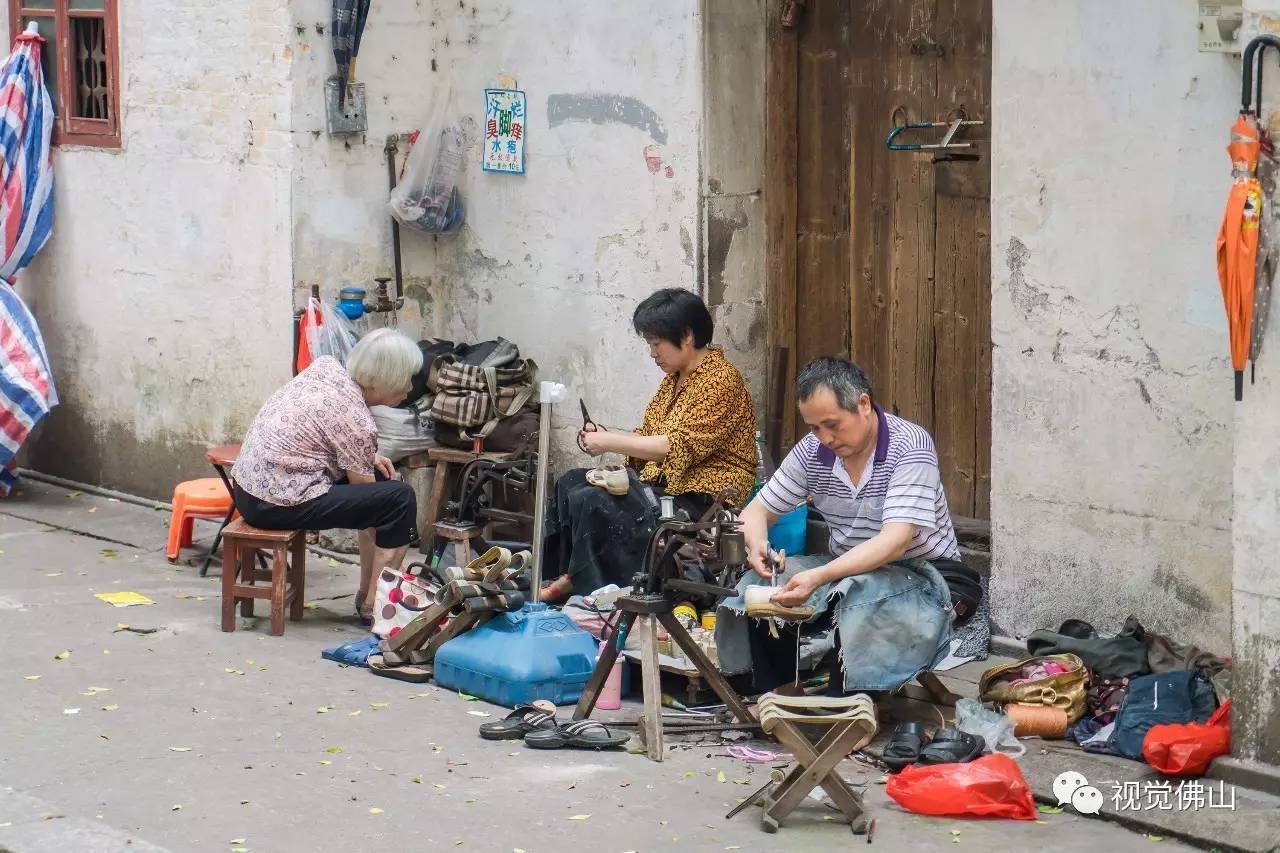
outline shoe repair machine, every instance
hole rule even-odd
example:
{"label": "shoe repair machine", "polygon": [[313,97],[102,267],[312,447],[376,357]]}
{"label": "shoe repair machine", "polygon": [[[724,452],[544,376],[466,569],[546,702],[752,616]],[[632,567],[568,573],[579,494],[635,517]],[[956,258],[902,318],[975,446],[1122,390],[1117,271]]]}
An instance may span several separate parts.
{"label": "shoe repair machine", "polygon": [[617,597],[615,604],[621,615],[614,636],[605,644],[574,712],[574,720],[590,716],[606,680],[626,642],[626,638],[638,618],[645,617],[648,623],[641,656],[644,705],[644,714],[637,723],[651,760],[663,760],[663,729],[660,676],[656,644],[656,627],[662,626],[739,723],[726,725],[680,725],[680,731],[735,728],[759,729],[745,703],[674,615],[676,604],[692,595],[708,595],[721,598],[736,594],[732,588],[686,579],[681,566],[687,560],[716,563],[721,584],[733,577],[747,562],[745,541],[736,512],[722,502],[713,505],[702,519],[694,522],[684,512],[675,510],[673,498],[663,497],[659,524],[651,539],[643,569],[633,577],[631,593]]}

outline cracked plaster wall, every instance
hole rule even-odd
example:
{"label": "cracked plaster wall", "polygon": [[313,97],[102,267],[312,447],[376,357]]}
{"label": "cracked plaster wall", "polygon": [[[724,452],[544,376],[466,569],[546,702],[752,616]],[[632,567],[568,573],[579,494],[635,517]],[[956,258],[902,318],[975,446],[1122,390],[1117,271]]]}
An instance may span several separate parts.
{"label": "cracked plaster wall", "polygon": [[[1224,318],[1212,253],[1227,182],[1226,134],[1238,106],[1238,60],[1196,51],[1196,5],[1150,0],[1033,4],[996,0],[994,8],[993,140],[993,603],[998,623],[1019,637],[1074,615],[1110,631],[1132,612],[1148,627],[1226,654],[1231,648],[1233,407]],[[1046,32],[1069,33],[1071,38],[1045,39]]]}
{"label": "cracked plaster wall", "polygon": [[203,450],[241,435],[265,396],[289,375],[290,327],[289,177],[292,157],[289,129],[289,60],[281,49],[288,39],[288,9],[250,0],[197,4],[175,0],[131,0],[120,4],[123,137],[121,149],[55,148],[55,217],[53,238],[20,281],[20,290],[33,306],[47,345],[61,402],[26,448],[23,463],[45,472],[155,497],[167,497],[176,481],[211,475]]}
{"label": "cracked plaster wall", "polygon": [[[539,362],[543,378],[565,382],[603,424],[636,425],[661,376],[630,327],[630,314],[639,301],[658,287],[683,286],[706,294],[703,248],[709,194],[702,192],[702,17],[698,0],[666,0],[645,4],[586,4],[557,0],[533,4],[487,0],[419,0],[376,7],[365,32],[357,73],[369,89],[369,134],[344,141],[308,132],[324,127],[319,89],[332,67],[327,35],[318,34],[313,23],[327,21],[327,0],[295,0],[295,120],[300,159],[294,194],[295,284],[299,298],[314,283],[329,296],[347,282],[364,283],[391,270],[390,233],[382,212],[386,196],[384,137],[415,127],[429,91],[452,79],[451,112],[460,117],[466,140],[463,190],[468,216],[459,233],[435,237],[403,231],[406,306],[400,321],[405,330],[469,341],[506,336]],[[524,176],[488,174],[479,170],[483,89],[505,72],[527,93],[529,112]],[[759,268],[729,252],[729,238],[716,271],[718,338],[752,381],[753,320],[761,295],[748,280]],[[580,418],[574,405],[556,410],[554,459],[560,468],[583,459],[572,443]],[[732,243],[741,252],[749,240]]]}
{"label": "cracked plaster wall", "polygon": [[[1258,383],[1246,386],[1244,401],[1234,406],[1235,428],[1233,542],[1234,571],[1232,576],[1234,668],[1232,690],[1232,725],[1233,753],[1237,758],[1280,764],[1280,571],[1275,557],[1280,550],[1280,446],[1272,438],[1280,421],[1280,359],[1275,352],[1280,314],[1273,299],[1268,325],[1268,335],[1256,367]],[[1267,0],[1247,4],[1246,38],[1260,30],[1280,36],[1280,3]],[[1264,106],[1266,114],[1275,116],[1280,109],[1279,93],[1273,88]],[[1270,52],[1266,59],[1265,78],[1275,80],[1276,53]]]}

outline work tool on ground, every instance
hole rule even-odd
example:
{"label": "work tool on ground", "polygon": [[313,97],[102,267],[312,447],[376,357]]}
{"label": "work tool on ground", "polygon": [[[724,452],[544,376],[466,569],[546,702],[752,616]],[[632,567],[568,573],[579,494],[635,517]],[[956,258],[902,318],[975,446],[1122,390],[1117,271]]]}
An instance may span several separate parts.
{"label": "work tool on ground", "polygon": [[723,568],[716,576],[727,580],[747,562],[745,541],[736,512],[725,502],[716,503],[700,521],[691,521],[685,513],[673,509],[671,501],[665,501],[659,523],[650,540],[644,567],[632,580],[632,592],[617,599],[615,605],[620,613],[616,634],[605,644],[574,712],[574,719],[589,718],[606,680],[636,620],[643,617],[648,623],[641,654],[642,686],[644,713],[637,723],[650,760],[663,761],[663,715],[661,711],[661,684],[656,643],[659,624],[667,631],[675,647],[681,650],[743,728],[755,729],[759,727],[745,703],[673,614],[677,604],[691,595],[710,595],[721,599],[735,594],[733,588],[685,579],[676,556],[682,549],[696,553],[700,559],[712,559]]}

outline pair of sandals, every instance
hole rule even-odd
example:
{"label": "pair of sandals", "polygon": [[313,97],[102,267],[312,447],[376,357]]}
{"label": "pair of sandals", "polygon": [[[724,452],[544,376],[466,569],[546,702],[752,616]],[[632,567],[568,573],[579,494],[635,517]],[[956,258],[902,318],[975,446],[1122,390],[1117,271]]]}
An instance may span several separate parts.
{"label": "pair of sandals", "polygon": [[532,560],[527,550],[514,555],[506,549],[494,547],[462,568],[450,568],[441,573],[443,584],[436,593],[435,601],[422,608],[420,613],[397,633],[379,643],[378,653],[369,655],[367,664],[372,674],[412,683],[425,683],[434,677],[434,656],[443,644],[501,612],[519,610],[525,601],[518,577]]}
{"label": "pair of sandals", "polygon": [[556,707],[545,699],[532,703],[519,705],[503,720],[482,724],[479,728],[480,737],[487,740],[523,740],[527,747],[538,749],[558,749],[566,747],[582,749],[614,749],[624,746],[630,738],[627,734],[615,732],[600,722],[588,719],[574,720],[560,725],[555,718]]}
{"label": "pair of sandals", "polygon": [[931,765],[968,762],[982,756],[986,745],[982,737],[964,732],[950,726],[943,727],[930,736],[923,723],[907,722],[896,726],[882,755],[883,762],[894,771],[898,771],[912,764]]}

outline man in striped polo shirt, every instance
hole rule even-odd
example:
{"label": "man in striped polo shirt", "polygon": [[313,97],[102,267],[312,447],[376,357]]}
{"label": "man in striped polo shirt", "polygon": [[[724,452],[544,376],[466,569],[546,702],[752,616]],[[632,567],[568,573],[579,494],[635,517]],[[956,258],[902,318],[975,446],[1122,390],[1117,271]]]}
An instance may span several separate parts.
{"label": "man in striped polo shirt", "polygon": [[[767,583],[779,587],[771,599],[779,605],[813,607],[810,629],[835,626],[844,683],[833,677],[832,692],[894,690],[946,656],[952,620],[950,592],[933,564],[959,559],[959,550],[948,509],[932,438],[920,426],[884,412],[874,401],[870,384],[860,367],[843,358],[823,357],[806,364],[796,379],[799,413],[812,432],[798,443],[741,516],[751,569],[738,588]],[[723,603],[716,630],[720,661],[726,672],[753,671],[756,689],[769,690],[796,681],[796,630],[773,637],[763,624],[747,620],[742,596]],[[787,572],[785,554],[771,554],[766,535],[770,524],[808,499],[823,514],[830,528],[830,554],[817,567]]]}

